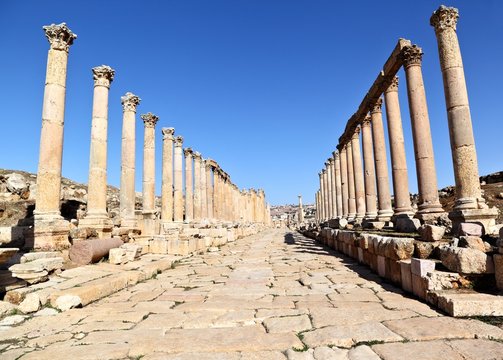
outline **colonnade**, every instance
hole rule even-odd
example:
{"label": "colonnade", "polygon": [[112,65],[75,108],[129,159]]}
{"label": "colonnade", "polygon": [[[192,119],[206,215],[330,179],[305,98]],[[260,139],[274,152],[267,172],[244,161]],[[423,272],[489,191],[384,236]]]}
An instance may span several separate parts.
{"label": "colonnade", "polygon": [[[337,146],[337,150],[329,157],[319,175],[320,188],[315,195],[318,222],[322,223],[334,219],[344,219],[370,225],[383,226],[391,220],[398,223],[403,219],[417,218],[422,222],[434,222],[445,214],[439,200],[436,170],[422,70],[423,52],[419,46],[411,44],[408,40],[400,39],[394,50],[356,112],[349,120]],[[444,86],[456,190],[456,200],[454,208],[449,214],[455,228],[462,222],[478,222],[488,228],[495,224],[497,209],[489,209],[481,195],[475,147],[462,61],[456,30],[458,9],[442,6],[432,14],[430,21],[436,33]],[[412,207],[408,185],[408,174],[398,90],[399,81],[396,75],[400,68],[404,68],[413,141],[419,198],[416,213]],[[390,164],[386,153],[386,137],[384,131],[382,112],[383,100],[386,109],[387,137],[390,149]],[[392,202],[388,172],[390,165],[394,198]]]}
{"label": "colonnade", "polygon": [[[128,91],[121,99],[123,114],[120,191],[120,228],[122,232],[143,230],[142,235],[152,236],[159,234],[159,213],[161,223],[184,224],[250,224],[254,223],[269,224],[270,214],[263,190],[240,190],[231,180],[229,175],[213,160],[203,158],[200,153],[194,152],[189,148],[182,149],[184,139],[180,136],[174,136],[175,128],[162,128],[163,143],[162,152],[162,184],[161,207],[157,210],[155,190],[156,126],[160,117],[150,112],[141,115],[144,125],[143,156],[143,183],[141,216],[135,209],[136,198],[135,185],[136,111],[142,99]],[[66,24],[44,26],[45,35],[50,43],[42,115],[42,125],[33,236],[33,247],[37,249],[63,249],[68,247],[69,223],[62,218],[60,210],[61,175],[63,148],[63,137],[67,66],[69,48],[77,37]],[[85,217],[79,220],[79,227],[91,228],[97,231],[99,237],[111,236],[114,226],[107,210],[107,158],[109,91],[116,72],[106,64],[92,69],[94,88],[92,116],[87,211]]]}

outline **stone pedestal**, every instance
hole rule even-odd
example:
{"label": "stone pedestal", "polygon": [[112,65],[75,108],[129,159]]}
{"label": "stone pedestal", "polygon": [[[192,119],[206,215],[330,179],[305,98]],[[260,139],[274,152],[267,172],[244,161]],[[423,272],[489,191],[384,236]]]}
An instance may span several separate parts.
{"label": "stone pedestal", "polygon": [[389,221],[393,213],[391,206],[391,199],[388,175],[388,166],[387,162],[386,149],[382,119],[382,112],[381,108],[382,104],[382,100],[380,97],[371,110],[372,129],[374,152],[375,169],[377,181],[378,203],[378,214],[377,219],[380,221]]}
{"label": "stone pedestal", "polygon": [[[58,25],[43,26],[45,34],[50,44],[48,55],[42,114],[42,124],[37,181],[37,192],[34,216],[34,234],[33,247],[37,249],[57,249],[66,248],[70,245],[68,241],[68,223],[64,221],[60,214],[61,169],[62,165],[63,135],[65,105],[67,64],[69,48],[77,36],[63,23]],[[49,231],[52,225],[57,226],[53,231]]]}
{"label": "stone pedestal", "polygon": [[478,222],[484,225],[485,229],[489,230],[488,226],[494,225],[497,214],[497,209],[489,209],[481,193],[476,152],[469,104],[462,60],[456,29],[457,21],[459,16],[456,8],[441,6],[434,13],[429,22],[434,26],[438,44],[441,69],[443,77],[445,98],[447,110],[450,139],[456,187],[456,199],[453,212],[448,215],[453,221],[454,228],[461,221]]}
{"label": "stone pedestal", "polygon": [[443,210],[439,202],[436,172],[428,111],[421,68],[422,54],[422,49],[414,45],[403,48],[401,54],[405,69],[409,102],[409,112],[411,117],[415,154],[419,196],[418,211],[415,216],[421,219],[422,215],[430,214],[427,216],[443,214]]}
{"label": "stone pedestal", "polygon": [[135,203],[136,199],[135,182],[135,150],[136,146],[135,135],[136,108],[141,101],[139,97],[129,92],[127,92],[121,99],[123,110],[122,142],[121,147],[121,170],[120,193],[120,224],[121,228],[134,230],[138,227],[135,214]]}
{"label": "stone pedestal", "polygon": [[96,230],[99,238],[110,237],[113,226],[112,220],[109,218],[107,210],[107,140],[108,118],[108,102],[109,88],[114,77],[115,71],[108,66],[103,65],[93,68],[94,90],[90,153],[89,173],[86,216],[79,221],[79,227],[84,227],[91,228]]}

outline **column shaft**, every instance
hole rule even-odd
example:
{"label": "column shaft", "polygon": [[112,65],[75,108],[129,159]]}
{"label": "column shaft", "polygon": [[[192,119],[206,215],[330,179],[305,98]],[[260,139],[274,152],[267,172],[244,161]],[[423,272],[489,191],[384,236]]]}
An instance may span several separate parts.
{"label": "column shaft", "polygon": [[182,167],[183,157],[183,153],[182,149],[183,143],[183,138],[182,136],[175,137],[174,150],[174,222],[183,222],[183,215],[184,211],[183,200],[183,171]]}
{"label": "column shaft", "polygon": [[341,182],[342,196],[343,218],[347,219],[349,214],[349,189],[348,184],[347,153],[347,149],[345,144],[339,148],[340,154],[340,164]]}
{"label": "column shaft", "polygon": [[375,173],[375,169],[373,155],[373,147],[371,123],[370,117],[366,117],[362,124],[362,141],[364,164],[365,199],[366,203],[366,211],[365,218],[368,220],[376,219],[377,215],[377,208],[376,187],[375,182],[376,178]]}
{"label": "column shaft", "polygon": [[342,192],[341,171],[340,160],[340,156],[338,152],[333,152],[334,160],[334,171],[336,191],[336,210],[337,218],[342,218],[343,214],[343,207]]}
{"label": "column shaft", "polygon": [[371,111],[372,130],[374,151],[375,168],[377,181],[378,203],[378,219],[381,221],[389,221],[393,213],[391,203],[391,199],[389,182],[385,140],[382,118],[382,112],[381,108],[382,104],[382,99],[379,99],[378,101]]}
{"label": "column shaft", "polygon": [[458,9],[442,6],[433,14],[430,20],[431,25],[434,26],[437,40],[440,63],[443,78],[445,99],[447,111],[451,148],[455,179],[456,189],[455,193],[456,199],[454,210],[487,208],[481,193],[476,151],[467,90],[460,48],[456,30],[458,15]]}
{"label": "column shaft", "polygon": [[201,182],[200,186],[201,190],[201,219],[203,220],[207,220],[208,218],[208,208],[207,187],[206,162],[204,159],[201,159],[200,168],[200,172]]}
{"label": "column shaft", "polygon": [[121,170],[120,193],[120,223],[122,228],[137,228],[137,223],[135,215],[135,204],[136,200],[135,181],[135,153],[136,143],[135,138],[136,116],[136,109],[141,100],[138,96],[128,92],[121,99],[123,107],[123,122],[122,133],[121,156]]}
{"label": "column shaft", "polygon": [[347,160],[348,187],[348,218],[354,219],[356,215],[356,207],[355,190],[354,171],[353,160],[352,149],[352,145],[349,141],[346,146],[347,150],[346,154]]}
{"label": "column shaft", "polygon": [[434,214],[443,212],[438,196],[437,180],[430,126],[424,86],[421,68],[422,52],[421,48],[414,46],[407,47],[402,50],[402,58],[404,62],[409,102],[409,112],[411,117],[415,154],[417,179],[418,179],[419,200],[417,216],[422,217],[423,214]]}
{"label": "column shaft", "polygon": [[193,221],[194,211],[193,185],[193,169],[192,171],[193,165],[192,156],[193,152],[191,148],[187,148],[184,150],[185,160],[185,222],[189,223]]}
{"label": "column shaft", "polygon": [[325,163],[326,165],[327,186],[328,204],[328,219],[330,219],[334,218],[333,211],[333,199],[334,201],[332,182],[332,173],[333,175],[332,168],[332,164],[330,160]]}
{"label": "column shaft", "polygon": [[214,190],[213,186],[212,167],[208,164],[206,164],[206,186],[207,208],[207,216],[209,220],[214,220],[214,210],[213,212],[214,204]]}
{"label": "column shaft", "polygon": [[161,202],[161,218],[162,222],[173,222],[173,216],[174,205],[173,194],[173,154],[174,128],[162,128],[163,140],[162,165],[162,179]]}
{"label": "column shaft", "polygon": [[395,76],[392,82],[385,92],[384,95],[390,147],[392,170],[392,175],[394,194],[394,216],[403,215],[411,216],[413,212],[411,205],[408,183],[408,174],[402,124],[398,93],[398,77]]}
{"label": "column shaft", "polygon": [[358,127],[351,139],[352,149],[352,155],[354,172],[355,190],[356,212],[356,218],[362,220],[366,212],[364,180],[363,175],[363,170],[361,158],[361,154],[359,136],[359,129]]}

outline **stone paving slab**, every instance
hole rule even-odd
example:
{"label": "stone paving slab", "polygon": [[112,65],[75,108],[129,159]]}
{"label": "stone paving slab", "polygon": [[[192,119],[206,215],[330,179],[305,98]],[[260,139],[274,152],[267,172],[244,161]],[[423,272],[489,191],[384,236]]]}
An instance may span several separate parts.
{"label": "stone paving slab", "polygon": [[[90,300],[86,307],[59,313],[51,308],[44,308],[40,315],[48,313],[53,316],[29,316],[7,317],[7,322],[20,324],[0,326],[0,359],[7,359],[144,359],[237,359],[241,360],[270,359],[308,360],[447,359],[497,359],[502,350],[503,330],[477,320],[453,319],[406,295],[400,290],[370,273],[368,269],[296,233],[289,234],[283,229],[272,229],[223,246],[219,250],[183,259],[171,266],[169,257],[155,256],[140,265],[122,269],[120,276],[110,271],[110,266],[100,266],[95,274],[77,268],[68,274],[65,282],[87,276],[87,285],[96,284],[95,292],[105,297],[100,300]],[[147,280],[147,274],[157,274],[154,262],[163,263],[166,270]],[[98,272],[109,275],[95,277]],[[114,281],[105,286],[107,278]],[[73,289],[58,289],[62,293]],[[84,288],[79,294],[89,294]]]}

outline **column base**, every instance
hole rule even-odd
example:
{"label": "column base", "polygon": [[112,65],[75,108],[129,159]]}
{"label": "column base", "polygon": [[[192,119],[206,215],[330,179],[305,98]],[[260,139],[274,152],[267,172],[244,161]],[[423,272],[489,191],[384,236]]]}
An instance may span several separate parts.
{"label": "column base", "polygon": [[79,221],[79,228],[90,228],[96,230],[99,238],[104,238],[111,237],[113,227],[113,223],[111,219],[107,218],[87,216]]}
{"label": "column base", "polygon": [[411,207],[405,207],[403,208],[395,208],[394,211],[394,216],[408,216],[412,218],[414,216],[415,212]]}
{"label": "column base", "polygon": [[377,220],[381,222],[391,221],[391,219],[394,213],[393,212],[391,209],[387,209],[383,210],[380,210],[378,211]]}
{"label": "column base", "polygon": [[365,229],[372,229],[381,230],[385,227],[390,225],[389,222],[390,221],[379,221],[375,218],[371,219],[363,219],[362,223],[362,227]]}
{"label": "column base", "polygon": [[419,215],[445,213],[440,203],[427,204],[423,203],[424,204],[418,204],[418,210],[415,217],[418,218]]}
{"label": "column base", "polygon": [[56,214],[56,217],[51,218],[49,214],[35,214],[33,230],[25,233],[25,243],[24,247],[28,249],[33,249],[43,251],[58,251],[68,249],[71,245],[69,241],[70,223],[58,214]]}
{"label": "column base", "polygon": [[453,234],[457,236],[459,229],[459,225],[464,222],[475,223],[482,225],[484,229],[485,233],[489,233],[491,229],[495,224],[496,219],[498,216],[498,208],[488,208],[486,209],[473,209],[455,210],[449,213],[449,219],[451,219],[453,223]]}

